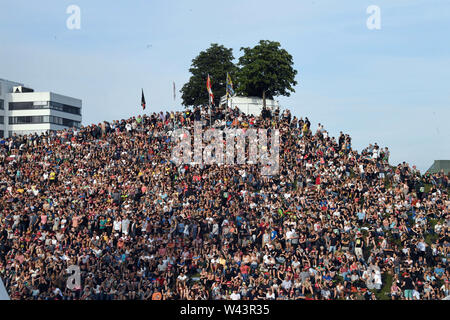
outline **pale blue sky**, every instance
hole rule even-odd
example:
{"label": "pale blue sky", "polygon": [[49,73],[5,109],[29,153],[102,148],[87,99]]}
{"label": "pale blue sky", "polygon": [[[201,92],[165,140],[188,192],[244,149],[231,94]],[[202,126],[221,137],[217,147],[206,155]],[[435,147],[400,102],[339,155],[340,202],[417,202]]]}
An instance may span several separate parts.
{"label": "pale blue sky", "polygon": [[[342,131],[351,134],[355,148],[360,150],[371,142],[390,147],[392,165],[406,161],[424,171],[437,159],[450,159],[450,40],[450,0],[444,0],[316,0],[312,1],[290,0],[268,1],[264,0],[190,1],[159,0],[97,1],[66,0],[50,1],[0,0],[0,78],[22,82],[38,90],[48,90],[83,99],[83,124],[126,118],[140,113],[140,88],[144,88],[149,111],[181,109],[180,92],[173,102],[172,81],[180,88],[188,79],[191,60],[213,42],[233,48],[236,59],[241,55],[239,47],[252,46],[262,39],[279,41],[293,56],[298,73],[296,92],[288,98],[280,97],[281,106],[288,107],[298,116],[308,116],[315,129],[319,121],[334,135]],[[71,3],[81,7],[81,30],[66,29],[66,9]],[[367,30],[368,5],[378,5],[381,9],[381,30]]]}

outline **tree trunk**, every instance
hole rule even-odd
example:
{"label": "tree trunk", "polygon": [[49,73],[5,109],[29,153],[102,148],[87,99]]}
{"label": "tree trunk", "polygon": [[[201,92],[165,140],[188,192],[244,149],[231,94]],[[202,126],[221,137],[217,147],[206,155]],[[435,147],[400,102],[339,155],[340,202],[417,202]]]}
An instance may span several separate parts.
{"label": "tree trunk", "polygon": [[266,103],[265,90],[263,92],[263,109],[267,108],[266,107]]}

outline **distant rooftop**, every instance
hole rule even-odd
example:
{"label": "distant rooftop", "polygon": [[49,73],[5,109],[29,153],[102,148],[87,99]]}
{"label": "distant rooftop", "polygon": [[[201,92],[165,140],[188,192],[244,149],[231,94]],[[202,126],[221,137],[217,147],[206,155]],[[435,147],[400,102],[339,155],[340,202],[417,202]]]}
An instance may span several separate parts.
{"label": "distant rooftop", "polygon": [[450,170],[450,160],[435,160],[433,164],[427,171],[429,173],[437,173],[442,171],[440,170],[443,170],[445,174],[449,174]]}

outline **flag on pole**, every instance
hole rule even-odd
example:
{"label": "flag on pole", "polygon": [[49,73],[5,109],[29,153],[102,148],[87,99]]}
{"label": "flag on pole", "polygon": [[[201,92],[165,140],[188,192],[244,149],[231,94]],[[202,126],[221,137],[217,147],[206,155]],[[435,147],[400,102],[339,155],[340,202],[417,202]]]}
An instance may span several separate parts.
{"label": "flag on pole", "polygon": [[146,103],[144,95],[143,88],[142,90],[141,105],[143,109],[144,110],[145,110],[146,104]]}
{"label": "flag on pole", "polygon": [[226,93],[227,97],[230,97],[234,95],[233,84],[230,76],[228,72],[227,73],[226,89]]}
{"label": "flag on pole", "polygon": [[176,99],[176,91],[175,82],[173,82],[173,94],[174,102]]}
{"label": "flag on pole", "polygon": [[211,87],[211,81],[208,73],[207,84],[207,90],[209,94],[209,100],[211,104],[214,104],[214,100],[213,102],[214,97]]}

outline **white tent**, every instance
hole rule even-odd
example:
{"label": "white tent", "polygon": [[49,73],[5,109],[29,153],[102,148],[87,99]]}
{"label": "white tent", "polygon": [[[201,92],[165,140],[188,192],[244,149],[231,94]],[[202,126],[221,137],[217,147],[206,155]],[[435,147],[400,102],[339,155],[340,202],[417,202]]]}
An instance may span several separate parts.
{"label": "white tent", "polygon": [[10,298],[8,294],[1,278],[0,279],[0,300],[10,300]]}
{"label": "white tent", "polygon": [[[235,96],[228,99],[228,107],[234,108],[236,107],[243,113],[248,115],[252,114],[255,116],[259,116],[261,113],[263,105],[263,99],[258,97],[249,97]],[[279,102],[271,99],[266,99],[266,107],[270,109],[272,112],[279,108]],[[226,96],[223,96],[220,101],[220,105],[226,105],[227,101]]]}

